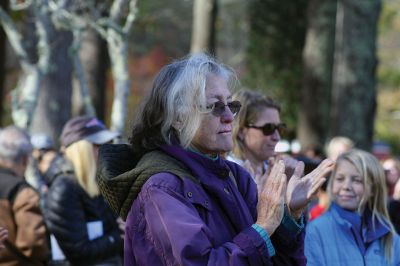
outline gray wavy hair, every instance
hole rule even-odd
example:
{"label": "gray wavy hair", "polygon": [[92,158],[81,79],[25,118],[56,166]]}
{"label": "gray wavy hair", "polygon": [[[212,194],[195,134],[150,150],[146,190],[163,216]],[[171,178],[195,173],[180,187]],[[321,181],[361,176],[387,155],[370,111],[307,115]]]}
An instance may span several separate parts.
{"label": "gray wavy hair", "polygon": [[205,93],[207,77],[209,74],[213,74],[226,80],[231,89],[237,81],[235,73],[230,69],[210,56],[202,53],[191,55],[163,67],[155,78],[151,91],[139,110],[133,125],[132,134],[130,139],[133,149],[139,149],[144,152],[155,148],[164,143],[171,144],[171,137],[176,138],[182,147],[188,147],[201,123],[201,115],[210,111],[206,109],[206,98]]}
{"label": "gray wavy hair", "polygon": [[32,147],[29,136],[26,132],[19,128],[15,126],[10,126],[3,128],[0,132],[0,160],[7,161],[13,163],[18,163],[25,159],[29,156],[32,151]]}

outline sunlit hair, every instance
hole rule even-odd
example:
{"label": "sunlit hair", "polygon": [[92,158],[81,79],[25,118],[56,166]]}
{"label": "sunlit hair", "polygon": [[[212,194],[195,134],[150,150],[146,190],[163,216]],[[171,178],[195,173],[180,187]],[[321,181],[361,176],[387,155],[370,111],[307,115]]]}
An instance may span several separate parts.
{"label": "sunlit hair", "polygon": [[385,235],[382,240],[385,252],[385,257],[388,262],[391,261],[393,238],[393,234],[395,234],[395,230],[390,220],[387,208],[388,198],[384,171],[381,165],[375,156],[370,153],[356,149],[351,149],[338,157],[335,168],[332,173],[328,186],[328,192],[330,204],[335,200],[332,191],[333,181],[337,171],[337,168],[341,161],[346,160],[355,166],[355,167],[363,179],[365,190],[370,192],[369,193],[365,193],[357,210],[361,213],[367,208],[372,212],[372,216],[373,228],[375,228],[375,219],[378,219],[380,223],[387,227],[391,233]]}
{"label": "sunlit hair", "polygon": [[93,150],[93,145],[89,142],[85,140],[81,140],[76,142],[65,148],[65,157],[72,163],[74,170],[76,178],[79,184],[89,195],[89,196],[94,197],[100,194],[95,178],[97,168]]}
{"label": "sunlit hair", "polygon": [[150,93],[141,106],[137,114],[133,124],[132,133],[130,141],[133,149],[138,150],[142,153],[156,148],[162,144],[166,143],[170,144],[173,137],[177,139],[182,147],[188,147],[200,125],[203,114],[210,111],[206,109],[206,97],[205,92],[206,86],[206,82],[208,75],[213,74],[226,80],[230,89],[235,84],[236,78],[234,72],[220,63],[210,56],[203,54],[195,54],[172,63],[162,68],[155,79]]}
{"label": "sunlit hair", "polygon": [[232,152],[235,157],[242,160],[245,160],[244,152],[245,148],[243,141],[239,136],[239,132],[245,128],[249,124],[254,124],[258,120],[260,113],[269,108],[275,109],[280,113],[280,105],[269,97],[267,97],[259,92],[246,89],[242,89],[233,94],[233,100],[237,100],[240,101],[242,106],[240,111],[236,117],[233,123],[232,138],[233,136],[233,148]]}
{"label": "sunlit hair", "polygon": [[32,146],[30,142],[30,139],[27,133],[23,130],[15,126],[8,126],[0,130],[0,160],[5,161],[12,164],[17,164],[23,161],[28,159],[32,151]]}

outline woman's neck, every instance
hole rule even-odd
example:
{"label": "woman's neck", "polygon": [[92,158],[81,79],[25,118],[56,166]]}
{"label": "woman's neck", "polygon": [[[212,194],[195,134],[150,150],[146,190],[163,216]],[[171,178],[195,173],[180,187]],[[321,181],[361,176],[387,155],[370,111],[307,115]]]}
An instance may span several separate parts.
{"label": "woman's neck", "polygon": [[245,151],[244,154],[244,161],[248,160],[250,162],[251,166],[254,170],[261,169],[265,168],[264,167],[264,161],[261,160],[261,161],[256,158],[251,152]]}
{"label": "woman's neck", "polygon": [[202,152],[192,145],[188,147],[187,150],[200,155],[209,159],[213,160],[217,160],[218,158],[218,154],[206,154]]}

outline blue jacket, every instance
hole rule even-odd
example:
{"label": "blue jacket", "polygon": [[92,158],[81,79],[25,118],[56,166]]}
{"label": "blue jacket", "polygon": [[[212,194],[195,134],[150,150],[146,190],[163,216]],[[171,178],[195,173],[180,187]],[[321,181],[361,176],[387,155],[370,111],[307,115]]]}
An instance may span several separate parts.
{"label": "blue jacket", "polygon": [[[114,182],[104,194],[111,199],[112,194],[121,195],[121,189],[129,187],[129,182],[134,184],[134,176],[144,171],[165,165],[165,169],[150,175],[149,179],[142,186],[136,198],[132,196],[133,202],[122,197],[120,200],[131,207],[126,220],[124,261],[125,265],[188,265],[192,266],[209,265],[306,265],[303,249],[304,231],[291,226],[290,219],[285,219],[271,237],[276,254],[271,259],[265,241],[252,226],[256,219],[257,187],[247,172],[237,164],[220,159],[212,160],[174,145],[164,146],[160,148],[167,159],[161,160],[153,153],[148,153],[132,170],[113,178]],[[100,153],[100,158],[104,157],[117,162],[111,170],[102,172],[117,173],[116,169],[125,159],[118,157],[122,152],[115,153],[108,151],[114,156],[106,156],[104,148]],[[178,164],[186,170],[196,179],[184,178],[171,172]],[[120,190],[110,190],[117,187],[119,180],[127,180]],[[138,171],[146,163],[145,169]]]}
{"label": "blue jacket", "polygon": [[[386,265],[384,254],[384,250],[380,240],[383,235],[389,233],[388,229],[378,222],[375,225],[375,230],[372,230],[372,225],[370,221],[361,234],[357,238],[353,231],[356,226],[355,223],[343,218],[344,214],[343,209],[333,203],[329,210],[321,216],[308,224],[306,228],[305,247],[305,253],[307,260],[307,265],[324,266],[324,265],[335,266],[362,266],[375,266]],[[400,237],[396,234],[393,239],[392,257],[394,261],[389,265],[400,266]]]}

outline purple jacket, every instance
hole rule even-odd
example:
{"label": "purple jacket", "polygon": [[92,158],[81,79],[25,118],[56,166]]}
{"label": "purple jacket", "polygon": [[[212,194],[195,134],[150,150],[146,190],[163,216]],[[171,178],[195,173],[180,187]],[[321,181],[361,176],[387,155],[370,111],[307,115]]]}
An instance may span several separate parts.
{"label": "purple jacket", "polygon": [[304,230],[300,230],[289,221],[280,225],[271,238],[276,254],[270,259],[264,239],[250,226],[256,221],[257,188],[249,174],[237,164],[221,159],[213,160],[183,149],[179,146],[162,146],[161,150],[185,165],[198,182],[193,181],[189,178],[181,178],[167,171],[154,174],[145,183],[133,203],[127,217],[126,223],[124,257],[125,265],[288,265],[305,265],[305,258],[303,254]]}

